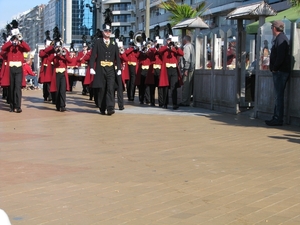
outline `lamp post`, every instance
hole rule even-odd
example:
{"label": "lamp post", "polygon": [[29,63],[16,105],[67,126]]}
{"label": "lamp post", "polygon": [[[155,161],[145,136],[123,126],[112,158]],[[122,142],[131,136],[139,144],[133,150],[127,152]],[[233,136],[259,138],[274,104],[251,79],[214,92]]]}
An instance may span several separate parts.
{"label": "lamp post", "polygon": [[[92,0],[92,3],[96,9],[95,11],[96,11],[95,15],[96,19],[96,29],[100,29],[102,22],[102,0]],[[99,20],[99,24],[98,22]]]}

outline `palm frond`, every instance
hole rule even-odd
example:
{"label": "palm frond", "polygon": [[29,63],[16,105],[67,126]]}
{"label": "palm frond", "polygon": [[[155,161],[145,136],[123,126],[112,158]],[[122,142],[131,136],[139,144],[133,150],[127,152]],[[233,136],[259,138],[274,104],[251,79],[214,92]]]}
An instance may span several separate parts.
{"label": "palm frond", "polygon": [[299,7],[300,9],[300,0],[288,0],[289,4],[291,4],[291,6],[295,7]]}
{"label": "palm frond", "polygon": [[200,17],[207,9],[206,6],[206,2],[202,2],[194,8],[189,5],[185,4],[182,4],[180,5],[175,2],[175,0],[168,0],[164,2],[162,2],[157,6],[160,8],[164,9],[172,14],[171,15],[169,18],[170,22],[171,20],[171,25],[174,25],[180,22],[185,19],[194,18],[198,16]]}

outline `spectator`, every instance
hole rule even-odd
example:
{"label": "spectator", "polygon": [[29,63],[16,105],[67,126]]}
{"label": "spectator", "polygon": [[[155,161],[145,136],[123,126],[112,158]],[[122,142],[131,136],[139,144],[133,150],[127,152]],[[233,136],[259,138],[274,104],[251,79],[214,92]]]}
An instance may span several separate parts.
{"label": "spectator", "polygon": [[289,41],[287,37],[283,32],[284,28],[284,23],[281,21],[274,21],[271,27],[274,38],[273,44],[271,49],[270,60],[270,70],[273,74],[273,78],[275,98],[275,103],[274,112],[273,116],[271,120],[266,120],[265,123],[269,126],[283,126],[284,108],[284,93],[287,81],[289,77],[290,73],[290,58]]}
{"label": "spectator", "polygon": [[26,81],[29,80],[33,80],[34,89],[39,89],[38,86],[38,81],[36,73],[32,71],[32,67],[31,66],[32,62],[31,59],[27,59],[26,59],[24,64],[23,62],[23,71]]}
{"label": "spectator", "polygon": [[234,69],[235,67],[236,59],[235,61],[236,57],[236,43],[234,38],[232,41],[230,41],[228,46],[226,56],[227,54],[227,68],[230,69]]}
{"label": "spectator", "polygon": [[270,53],[268,45],[268,41],[266,40],[264,40],[264,45],[262,53],[262,70],[269,70],[269,57]]}
{"label": "spectator", "polygon": [[183,37],[183,51],[184,55],[181,59],[181,67],[183,78],[183,83],[182,102],[178,105],[183,106],[190,106],[190,101],[192,93],[193,83],[193,78],[195,66],[195,51],[194,47],[191,42],[191,37],[187,35]]}

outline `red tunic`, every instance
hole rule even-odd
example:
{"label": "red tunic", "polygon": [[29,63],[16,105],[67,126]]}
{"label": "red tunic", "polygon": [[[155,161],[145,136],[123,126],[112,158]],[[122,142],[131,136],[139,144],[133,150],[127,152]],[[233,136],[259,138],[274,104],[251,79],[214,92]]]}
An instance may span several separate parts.
{"label": "red tunic", "polygon": [[131,47],[127,49],[126,48],[124,55],[125,53],[128,59],[128,65],[130,65],[132,63],[136,63],[136,74],[138,71],[138,66],[139,60],[138,60],[140,53],[141,52],[136,50],[132,47]]}
{"label": "red tunic", "polygon": [[[169,82],[168,78],[166,65],[167,63],[174,64],[178,65],[178,59],[179,57],[184,55],[184,54],[181,48],[176,48],[174,47],[170,48],[167,46],[163,46],[158,50],[162,57],[162,64],[159,82],[159,87],[169,86]],[[177,65],[178,76],[179,84],[182,85],[182,80],[180,71]]]}
{"label": "red tunic", "polygon": [[129,73],[128,62],[128,58],[126,54],[124,53],[122,54],[120,54],[121,63],[122,73],[122,81],[124,85],[127,79],[128,81],[129,79]]}
{"label": "red tunic", "polygon": [[[20,42],[21,43],[15,46],[14,46],[11,41],[7,41],[2,47],[2,51],[7,53],[7,68],[5,68],[9,71],[4,73],[1,81],[1,85],[4,86],[10,86],[10,83],[9,62],[21,62],[21,67],[24,61],[24,57],[23,53],[25,52],[29,52],[30,50],[30,48],[28,44],[24,41]],[[25,87],[26,85],[24,74],[23,73],[22,86]]]}
{"label": "red tunic", "polygon": [[1,69],[0,78],[0,85],[4,87],[5,86],[9,86],[9,84],[3,85],[6,84],[2,82],[4,76],[10,77],[9,76],[9,69],[7,65],[7,56],[6,52],[1,51],[0,54],[3,60]]}
{"label": "red tunic", "polygon": [[53,64],[51,58],[54,54],[54,50],[53,46],[48,46],[48,47],[42,50],[40,50],[39,54],[39,58],[40,56],[42,63],[41,61],[40,75],[39,80],[40,78],[40,83],[47,83],[51,82],[53,73],[53,69],[52,68]]}
{"label": "red tunic", "polygon": [[152,85],[150,84],[154,84],[155,81],[154,80],[153,63],[152,62],[154,58],[154,56],[153,52],[149,51],[145,52],[147,53],[140,53],[139,62],[140,60],[138,71],[136,78],[136,85],[139,85],[140,83],[141,74],[142,66],[149,66],[149,69],[148,69],[145,81],[145,84]]}
{"label": "red tunic", "polygon": [[90,74],[90,69],[89,62],[91,55],[91,51],[89,50],[85,53],[82,51],[78,53],[77,60],[80,65],[86,67],[86,76],[84,78],[84,85],[90,85],[92,82],[95,76]]}
{"label": "red tunic", "polygon": [[[66,90],[69,91],[69,81],[67,71],[67,63],[71,63],[72,61],[73,60],[69,57],[69,53],[67,52],[68,53],[64,56],[56,54],[53,54],[53,55],[49,57],[53,62],[54,67],[53,72],[53,74],[50,86],[50,92],[55,92],[57,91],[56,84],[56,68],[64,68],[65,70],[64,74],[66,79]],[[66,48],[65,50],[67,51]]]}

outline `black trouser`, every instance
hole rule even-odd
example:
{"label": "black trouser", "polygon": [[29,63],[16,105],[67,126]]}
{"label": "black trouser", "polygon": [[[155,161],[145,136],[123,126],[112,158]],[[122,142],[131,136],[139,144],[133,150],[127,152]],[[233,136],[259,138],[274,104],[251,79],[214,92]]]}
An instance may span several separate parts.
{"label": "black trouser", "polygon": [[163,88],[162,87],[158,87],[158,100],[159,106],[163,106],[164,104],[163,92]]}
{"label": "black trouser", "polygon": [[[159,85],[159,81],[161,69],[154,69],[154,85],[152,87],[152,92],[153,98],[155,95],[155,89],[157,86],[158,88],[158,100],[159,106],[162,106],[163,104],[163,89],[160,87],[158,87]],[[155,103],[155,99],[154,99],[154,103]],[[151,92],[151,89],[150,90]]]}
{"label": "black trouser", "polygon": [[3,87],[2,90],[2,99],[7,99],[8,104],[9,103],[8,96],[8,87]]}
{"label": "black trouser", "polygon": [[[98,88],[92,88],[92,93],[93,91],[95,105],[98,107],[100,107],[99,102],[99,93],[100,89]],[[105,112],[105,109],[104,110]]]}
{"label": "black trouser", "polygon": [[22,65],[21,67],[17,67],[13,66],[14,67],[9,67],[10,69],[10,85],[8,91],[8,97],[11,110],[12,109],[17,109],[21,108],[21,102],[22,94],[21,85],[22,87],[23,72]]}
{"label": "black trouser", "polygon": [[[103,72],[104,80],[103,88],[100,88],[100,90],[98,96],[98,104],[100,107],[100,111],[103,111],[103,107],[106,108],[108,112],[114,110],[115,101],[114,99],[114,95],[115,75],[115,71],[113,66],[108,67],[107,65],[107,67],[103,67]],[[104,107],[105,106],[101,103],[105,101],[106,105],[105,107]]]}
{"label": "black trouser", "polygon": [[150,85],[146,85],[145,83],[145,100],[147,104],[151,102],[151,94]]}
{"label": "black trouser", "polygon": [[117,90],[117,94],[118,106],[119,108],[123,108],[124,106],[123,93],[124,89],[121,75],[117,75],[117,86],[118,84]]}
{"label": "black trouser", "polygon": [[43,85],[43,96],[44,100],[48,100],[51,101],[52,99],[52,97],[50,91],[50,82],[44,82]]}
{"label": "black trouser", "polygon": [[126,81],[127,91],[127,96],[129,100],[134,100],[135,94],[135,90],[136,86],[135,88],[136,71],[136,66],[132,65],[129,65],[129,76],[130,74],[129,80]]}
{"label": "black trouser", "polygon": [[[177,89],[178,79],[177,68],[169,67],[171,68],[167,68],[167,71],[169,83],[169,88],[171,92],[172,98],[172,102],[173,106],[177,105]],[[168,103],[168,90],[167,92],[164,88],[163,93],[164,91],[164,105],[167,105]]]}
{"label": "black trouser", "polygon": [[64,72],[62,73],[56,73],[56,86],[57,90],[56,95],[56,109],[60,110],[59,109],[66,106],[66,81],[65,74]]}
{"label": "black trouser", "polygon": [[75,79],[74,80],[74,75],[69,75],[68,79],[69,77],[69,89],[71,93],[73,89],[73,83]]}
{"label": "black trouser", "polygon": [[140,77],[139,92],[139,100],[141,104],[145,104],[144,103],[146,88],[145,82],[148,71],[148,69],[143,69],[142,68]]}
{"label": "black trouser", "polygon": [[88,88],[89,92],[89,100],[93,100],[94,96],[94,92],[93,88],[89,86]]}
{"label": "black trouser", "polygon": [[163,102],[162,106],[167,106],[169,102],[168,99],[169,101],[168,96],[169,87],[167,86],[163,86],[165,87],[160,87],[160,89],[162,93]]}

